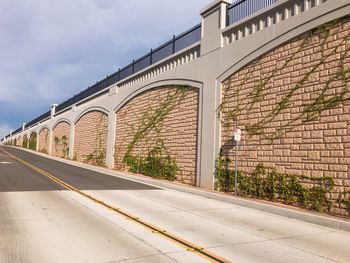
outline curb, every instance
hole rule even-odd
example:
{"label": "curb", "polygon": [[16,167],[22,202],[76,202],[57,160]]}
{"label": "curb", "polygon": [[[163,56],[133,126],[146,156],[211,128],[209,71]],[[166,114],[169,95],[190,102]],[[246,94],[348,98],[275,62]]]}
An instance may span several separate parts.
{"label": "curb", "polygon": [[185,185],[178,183],[155,179],[140,175],[136,175],[124,172],[117,171],[107,168],[94,166],[92,165],[64,159],[26,149],[10,146],[13,148],[25,151],[43,157],[82,168],[94,171],[112,176],[137,182],[141,182],[147,185],[170,189],[196,195],[207,198],[254,209],[261,211],[302,221],[339,230],[350,232],[350,220],[342,219],[327,215],[322,215],[311,212],[304,211],[300,209],[283,205],[284,204],[267,203],[267,201],[251,200],[241,197],[237,197],[224,193],[217,192],[212,190],[201,189],[196,187]]}

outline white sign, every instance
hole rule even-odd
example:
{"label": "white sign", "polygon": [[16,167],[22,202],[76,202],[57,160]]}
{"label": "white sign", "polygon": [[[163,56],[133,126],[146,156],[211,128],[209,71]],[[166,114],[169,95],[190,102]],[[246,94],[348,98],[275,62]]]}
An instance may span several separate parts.
{"label": "white sign", "polygon": [[234,129],[234,140],[236,141],[240,141],[241,139],[241,129]]}

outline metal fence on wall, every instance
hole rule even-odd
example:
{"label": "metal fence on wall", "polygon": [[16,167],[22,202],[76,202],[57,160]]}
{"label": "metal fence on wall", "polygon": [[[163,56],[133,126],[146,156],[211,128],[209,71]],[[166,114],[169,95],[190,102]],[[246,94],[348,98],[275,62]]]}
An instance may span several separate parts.
{"label": "metal fence on wall", "polygon": [[[195,43],[200,41],[201,37],[201,25],[199,24],[177,36],[173,36],[171,40],[167,42],[155,49],[151,49],[150,52],[121,69],[90,87],[78,94],[70,98],[56,107],[56,112],[59,112],[87,98],[104,90],[108,87],[146,68],[151,65],[156,63],[168,57],[177,52],[190,46]],[[49,117],[50,115],[50,111],[38,117],[25,125],[25,128],[29,127]]]}
{"label": "metal fence on wall", "polygon": [[[108,92],[106,88],[146,68],[151,65],[156,63],[164,59],[181,50],[186,48],[195,43],[200,41],[201,37],[201,24],[199,24],[181,34],[172,38],[172,39],[155,49],[151,49],[151,51],[128,65],[100,81],[76,95],[70,98],[56,107],[56,112],[60,112],[85,99],[103,91]],[[239,21],[279,1],[280,0],[238,0],[228,7],[228,19],[227,24],[230,25]],[[25,128],[29,127],[51,116],[49,111],[36,118],[25,125]],[[23,128],[19,128],[16,132],[18,132]]]}
{"label": "metal fence on wall", "polygon": [[152,50],[147,54],[136,60],[133,60],[133,62],[109,76],[75,96],[62,103],[56,108],[57,112],[62,110],[96,93],[105,89],[111,85],[116,83],[142,70],[151,65],[156,63],[189,46],[199,41],[201,37],[201,25],[199,24],[178,36],[175,36],[169,41],[157,48]]}
{"label": "metal fence on wall", "polygon": [[29,127],[39,122],[40,121],[45,119],[51,116],[51,111],[49,111],[41,115],[35,119],[25,125],[25,128]]}
{"label": "metal fence on wall", "polygon": [[228,9],[228,25],[234,24],[235,23],[261,10],[274,4],[280,0],[238,0],[233,3]]}

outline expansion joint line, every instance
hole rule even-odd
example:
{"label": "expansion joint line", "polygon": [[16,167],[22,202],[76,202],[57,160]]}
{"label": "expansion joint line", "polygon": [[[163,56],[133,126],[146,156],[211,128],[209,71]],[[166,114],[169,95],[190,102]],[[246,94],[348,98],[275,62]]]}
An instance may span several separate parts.
{"label": "expansion joint line", "polygon": [[81,191],[73,186],[63,181],[43,170],[6,151],[7,150],[0,149],[3,152],[13,159],[19,162],[51,180],[69,190],[75,192],[96,203],[112,211],[117,214],[122,216],[131,221],[139,225],[155,234],[172,242],[186,249],[186,250],[204,258],[210,262],[221,263],[228,263],[232,262],[221,257],[205,249],[179,237],[165,230],[151,224],[150,223],[132,215],[127,212],[108,204],[101,200],[100,200],[93,196],[85,193]]}

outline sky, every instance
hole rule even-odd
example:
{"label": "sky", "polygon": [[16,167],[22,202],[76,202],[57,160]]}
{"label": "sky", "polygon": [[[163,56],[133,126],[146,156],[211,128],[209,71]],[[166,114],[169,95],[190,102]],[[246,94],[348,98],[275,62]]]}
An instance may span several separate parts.
{"label": "sky", "polygon": [[212,0],[178,0],[174,1],[156,0],[145,0],[141,1],[129,0],[24,0],[17,1],[9,0],[0,0],[0,138],[49,110],[52,103],[60,103],[71,97],[124,66],[147,53],[150,49],[158,46],[171,39],[172,35],[178,35],[200,22],[200,10]]}

